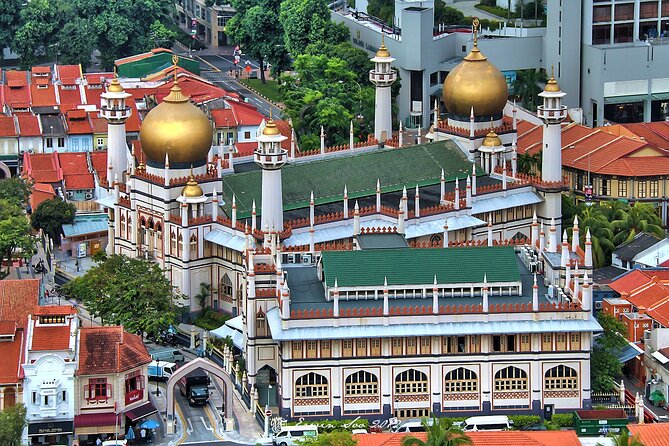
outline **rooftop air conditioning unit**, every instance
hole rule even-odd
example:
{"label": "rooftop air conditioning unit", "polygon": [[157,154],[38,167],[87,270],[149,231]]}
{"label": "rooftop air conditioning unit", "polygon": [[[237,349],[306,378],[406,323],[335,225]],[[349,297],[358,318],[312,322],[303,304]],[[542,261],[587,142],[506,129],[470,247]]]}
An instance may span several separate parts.
{"label": "rooftop air conditioning unit", "polygon": [[93,198],[93,194],[91,193],[86,193],[85,195],[85,199],[87,199],[88,200]]}
{"label": "rooftop air conditioning unit", "polygon": [[295,262],[295,254],[288,254],[287,257],[287,263],[290,264],[294,264]]}
{"label": "rooftop air conditioning unit", "polygon": [[603,308],[603,301],[597,301],[595,302],[594,303],[594,309],[597,310],[602,310]]}
{"label": "rooftop air conditioning unit", "polygon": [[311,264],[312,262],[312,254],[302,254],[302,258],[301,259],[302,263],[307,264]]}

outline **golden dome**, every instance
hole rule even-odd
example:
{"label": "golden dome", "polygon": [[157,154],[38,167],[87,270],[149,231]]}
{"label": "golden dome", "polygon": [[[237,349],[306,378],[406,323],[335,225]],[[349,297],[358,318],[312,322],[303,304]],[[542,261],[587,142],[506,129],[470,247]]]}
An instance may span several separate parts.
{"label": "golden dome", "polygon": [[561,90],[558,83],[557,82],[553,75],[552,75],[550,79],[548,81],[544,89],[545,92],[560,92]]}
{"label": "golden dome", "polygon": [[192,172],[186,185],[182,190],[181,195],[185,197],[201,197],[204,193],[202,189],[195,180]]}
{"label": "golden dome", "polygon": [[385,45],[385,35],[386,34],[382,33],[382,42],[380,47],[376,53],[376,57],[390,57],[390,53]]}
{"label": "golden dome", "polygon": [[149,159],[163,166],[166,153],[169,149],[169,160],[172,165],[196,163],[205,160],[212,144],[213,134],[213,129],[207,116],[197,107],[188,101],[188,97],[184,95],[176,81],[168,96],[164,98],[163,102],[149,112],[143,120],[140,130],[141,148]]}
{"label": "golden dome", "polygon": [[124,92],[123,88],[118,80],[117,76],[114,76],[114,77],[107,89],[108,92],[118,93],[120,92]]}
{"label": "golden dome", "polygon": [[279,135],[280,133],[279,129],[278,128],[271,117],[270,117],[264,128],[262,132],[263,135],[270,136]]}
{"label": "golden dome", "polygon": [[492,130],[489,130],[491,131],[487,134],[482,143],[482,146],[491,147],[498,147],[503,145],[503,144],[501,140],[497,134]]}
{"label": "golden dome", "polygon": [[479,21],[475,18],[474,29],[474,45],[471,51],[457,67],[450,72],[444,82],[442,93],[443,100],[449,113],[453,115],[470,116],[472,106],[475,116],[491,116],[501,114],[508,98],[508,90],[506,80],[498,68],[488,61],[478,48],[476,30]]}

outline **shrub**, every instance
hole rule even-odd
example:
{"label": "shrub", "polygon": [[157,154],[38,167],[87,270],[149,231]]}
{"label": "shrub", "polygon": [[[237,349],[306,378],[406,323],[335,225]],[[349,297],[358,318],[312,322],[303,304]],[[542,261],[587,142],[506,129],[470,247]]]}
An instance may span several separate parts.
{"label": "shrub", "polygon": [[509,416],[509,420],[513,422],[513,428],[520,429],[524,427],[539,423],[541,422],[541,417],[533,415],[513,415]]}
{"label": "shrub", "polygon": [[552,422],[556,424],[561,428],[566,427],[573,427],[573,414],[571,413],[565,413],[561,414],[553,414],[551,422]]}

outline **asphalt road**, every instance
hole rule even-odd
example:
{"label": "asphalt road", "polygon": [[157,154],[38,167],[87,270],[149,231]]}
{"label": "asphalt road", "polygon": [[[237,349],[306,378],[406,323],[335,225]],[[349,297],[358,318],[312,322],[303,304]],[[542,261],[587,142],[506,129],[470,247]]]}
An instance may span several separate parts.
{"label": "asphalt road", "polygon": [[[204,78],[212,82],[216,85],[228,91],[236,93],[240,96],[242,100],[246,100],[253,105],[265,116],[269,116],[271,111],[273,116],[277,117],[281,116],[281,109],[268,102],[254,93],[238,82],[234,77],[229,75],[229,70],[235,68],[232,56],[214,55],[204,55],[195,57],[202,62],[203,70],[201,74]],[[257,69],[258,67],[257,62],[251,61],[252,68]],[[242,56],[240,66],[245,66],[245,60]]]}
{"label": "asphalt road", "polygon": [[[215,425],[212,419],[213,414],[208,409],[208,405],[202,406],[190,406],[185,397],[184,398],[176,387],[175,389],[175,395],[178,406],[182,416],[183,416],[182,425],[186,433],[186,438],[184,444],[198,442],[197,445],[204,441],[219,442],[221,441],[214,435]],[[220,443],[211,443],[215,445]]]}

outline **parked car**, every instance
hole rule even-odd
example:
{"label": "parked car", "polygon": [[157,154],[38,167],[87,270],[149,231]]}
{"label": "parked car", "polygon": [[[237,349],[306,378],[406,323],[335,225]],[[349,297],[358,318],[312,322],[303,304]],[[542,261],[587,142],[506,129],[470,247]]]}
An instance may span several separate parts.
{"label": "parked car", "polygon": [[162,362],[181,363],[185,362],[185,357],[180,351],[173,348],[166,347],[150,350],[149,352],[153,360],[156,361],[158,360]]}
{"label": "parked car", "polygon": [[282,426],[281,431],[272,438],[274,446],[296,446],[306,437],[316,437],[318,434],[318,427],[315,425],[296,425],[294,426]]}

